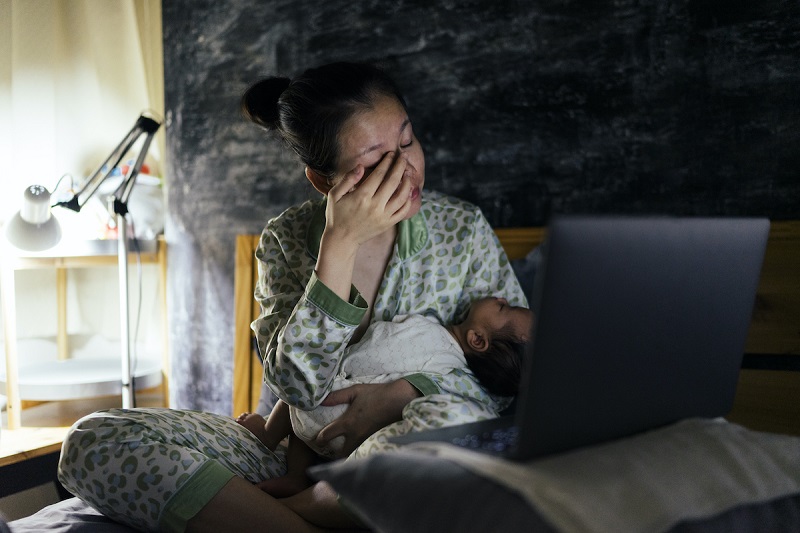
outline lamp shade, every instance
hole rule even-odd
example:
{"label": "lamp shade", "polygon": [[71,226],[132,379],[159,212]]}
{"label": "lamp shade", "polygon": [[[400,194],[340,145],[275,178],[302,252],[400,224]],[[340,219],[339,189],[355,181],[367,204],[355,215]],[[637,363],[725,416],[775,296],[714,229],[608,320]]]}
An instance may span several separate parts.
{"label": "lamp shade", "polygon": [[50,193],[45,187],[38,185],[32,185],[25,190],[23,202],[21,210],[10,219],[6,225],[5,231],[7,240],[18,249],[29,251],[42,251],[54,246],[61,240],[61,229],[57,219],[53,217],[50,211]]}

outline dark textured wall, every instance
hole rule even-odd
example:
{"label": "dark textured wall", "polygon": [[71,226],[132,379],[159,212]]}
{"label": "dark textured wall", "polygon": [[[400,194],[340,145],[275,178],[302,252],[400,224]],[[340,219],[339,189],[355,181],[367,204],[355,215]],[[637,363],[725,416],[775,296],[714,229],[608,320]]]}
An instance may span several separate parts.
{"label": "dark textured wall", "polygon": [[249,83],[266,74],[293,74],[309,66],[341,59],[377,61],[394,74],[408,98],[414,128],[426,151],[427,185],[478,203],[495,226],[541,225],[551,212],[652,212],[676,214],[765,215],[775,219],[800,218],[800,1],[593,0],[354,1],[330,0],[163,0],[168,153],[168,223],[173,404],[227,413],[231,408],[232,282],[234,235],[259,231],[268,218],[315,193],[304,181],[301,166],[275,142],[239,118],[238,97]]}

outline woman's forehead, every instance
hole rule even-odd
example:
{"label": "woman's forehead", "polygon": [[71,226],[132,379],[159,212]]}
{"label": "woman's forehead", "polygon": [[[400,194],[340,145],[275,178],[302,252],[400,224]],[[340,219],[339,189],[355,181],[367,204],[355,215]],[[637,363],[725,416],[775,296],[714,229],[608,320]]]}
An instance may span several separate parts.
{"label": "woman's forehead", "polygon": [[355,112],[345,123],[339,135],[340,153],[340,158],[343,163],[350,162],[355,163],[360,159],[368,156],[378,159],[372,152],[376,152],[381,155],[393,147],[408,120],[406,111],[398,101],[392,97],[382,95],[375,98],[372,106]]}

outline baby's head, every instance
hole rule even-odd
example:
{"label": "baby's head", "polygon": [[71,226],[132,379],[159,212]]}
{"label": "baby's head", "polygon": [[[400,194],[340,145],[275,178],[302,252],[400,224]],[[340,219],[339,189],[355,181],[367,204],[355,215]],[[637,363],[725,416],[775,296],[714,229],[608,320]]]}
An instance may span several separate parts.
{"label": "baby's head", "polygon": [[478,300],[473,303],[465,320],[454,329],[464,351],[467,364],[482,384],[490,393],[502,396],[514,396],[518,391],[525,345],[530,340],[534,321],[534,313],[528,308],[510,306],[504,298],[489,297]]}

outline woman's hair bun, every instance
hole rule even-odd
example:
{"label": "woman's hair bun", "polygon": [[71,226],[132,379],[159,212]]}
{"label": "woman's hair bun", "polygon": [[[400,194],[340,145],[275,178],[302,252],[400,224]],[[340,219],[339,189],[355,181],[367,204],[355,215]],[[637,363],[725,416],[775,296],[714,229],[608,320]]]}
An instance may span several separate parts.
{"label": "woman's hair bun", "polygon": [[244,93],[241,99],[241,110],[245,117],[258,125],[271,130],[276,129],[279,125],[278,99],[291,82],[290,78],[280,77],[271,77],[260,80],[249,87]]}

